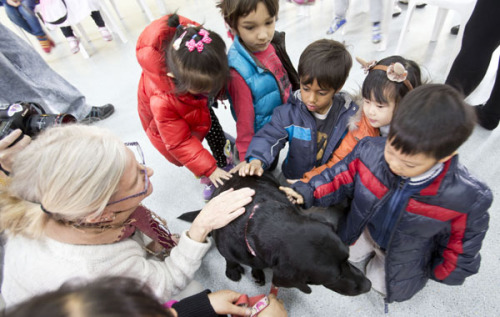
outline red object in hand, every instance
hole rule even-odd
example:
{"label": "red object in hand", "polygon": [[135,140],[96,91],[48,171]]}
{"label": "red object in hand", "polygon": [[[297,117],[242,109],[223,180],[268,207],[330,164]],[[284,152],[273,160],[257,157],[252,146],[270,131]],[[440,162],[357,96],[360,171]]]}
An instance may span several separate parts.
{"label": "red object in hand", "polygon": [[[256,316],[264,309],[269,305],[269,300],[266,295],[263,294],[249,298],[245,293],[243,296],[242,294],[238,300],[237,300],[235,304],[239,306],[247,307],[251,307],[252,311],[251,317]],[[244,317],[246,316],[234,315],[230,315],[233,317]]]}

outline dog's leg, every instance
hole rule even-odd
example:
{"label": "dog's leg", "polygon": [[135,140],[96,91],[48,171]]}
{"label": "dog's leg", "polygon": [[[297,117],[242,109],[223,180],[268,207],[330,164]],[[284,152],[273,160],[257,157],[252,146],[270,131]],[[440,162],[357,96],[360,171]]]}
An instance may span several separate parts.
{"label": "dog's leg", "polygon": [[264,270],[252,268],[251,274],[254,279],[255,283],[260,286],[261,286],[265,285],[265,275],[263,271]]}
{"label": "dog's leg", "polygon": [[238,281],[241,279],[241,275],[244,273],[244,269],[241,265],[236,262],[232,262],[228,260],[226,260],[226,276],[233,281]]}

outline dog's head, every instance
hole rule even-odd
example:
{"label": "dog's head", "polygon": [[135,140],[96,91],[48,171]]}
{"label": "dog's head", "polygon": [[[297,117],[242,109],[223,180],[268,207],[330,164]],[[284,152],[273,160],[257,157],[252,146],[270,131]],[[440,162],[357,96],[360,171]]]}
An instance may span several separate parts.
{"label": "dog's head", "polygon": [[273,268],[273,282],[276,286],[297,288],[306,293],[311,293],[309,285],[322,285],[340,294],[354,296],[370,291],[371,283],[362,272],[348,262],[349,251],[347,247],[333,231],[330,226],[319,222],[311,222],[302,226],[295,234],[292,239],[287,245],[280,249],[279,254],[276,258],[276,264]]}

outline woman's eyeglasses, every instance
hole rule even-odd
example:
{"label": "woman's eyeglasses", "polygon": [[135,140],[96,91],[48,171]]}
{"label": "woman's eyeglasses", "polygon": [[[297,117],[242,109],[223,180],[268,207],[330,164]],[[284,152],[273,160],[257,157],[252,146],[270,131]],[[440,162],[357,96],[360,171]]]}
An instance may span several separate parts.
{"label": "woman's eyeglasses", "polygon": [[147,174],[147,171],[145,163],[144,156],[143,152],[138,142],[128,142],[124,144],[134,153],[136,160],[145,168],[141,171],[144,175],[144,190],[136,194],[125,197],[116,201],[110,202],[107,204],[108,206],[114,204],[121,202],[128,199],[137,197],[146,194],[148,190],[149,186],[149,178]]}

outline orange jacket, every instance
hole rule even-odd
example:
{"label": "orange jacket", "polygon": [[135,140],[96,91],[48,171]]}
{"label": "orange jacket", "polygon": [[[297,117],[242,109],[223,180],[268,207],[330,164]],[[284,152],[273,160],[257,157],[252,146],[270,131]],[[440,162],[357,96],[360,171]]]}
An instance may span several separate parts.
{"label": "orange jacket", "polygon": [[380,134],[379,129],[371,126],[368,120],[360,108],[361,113],[361,117],[359,121],[355,123],[356,128],[349,131],[345,136],[338,148],[334,152],[330,160],[326,164],[316,167],[303,175],[301,181],[307,183],[313,177],[319,174],[324,170],[331,167],[340,161],[352,151],[358,142],[358,141],[367,136],[379,136]]}

